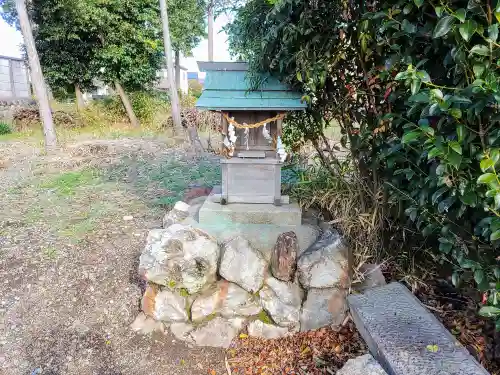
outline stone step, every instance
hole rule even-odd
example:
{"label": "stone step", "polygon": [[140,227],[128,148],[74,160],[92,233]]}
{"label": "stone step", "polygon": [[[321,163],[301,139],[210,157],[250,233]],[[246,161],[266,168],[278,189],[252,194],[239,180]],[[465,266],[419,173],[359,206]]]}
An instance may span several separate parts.
{"label": "stone step", "polygon": [[354,294],[347,297],[353,319],[362,336],[367,343],[372,354],[380,363],[389,375],[488,375],[488,373],[438,320],[419,301],[404,285],[397,283],[393,283],[367,290],[362,294]]}

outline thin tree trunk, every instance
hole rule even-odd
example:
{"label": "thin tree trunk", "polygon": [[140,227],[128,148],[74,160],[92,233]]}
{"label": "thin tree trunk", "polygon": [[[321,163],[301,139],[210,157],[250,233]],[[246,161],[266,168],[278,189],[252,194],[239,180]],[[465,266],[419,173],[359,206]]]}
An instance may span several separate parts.
{"label": "thin tree trunk", "polygon": [[208,16],[208,58],[209,62],[214,60],[213,55],[214,48],[213,43],[214,24],[213,5],[213,1],[210,1],[208,7],[208,12],[207,10]]}
{"label": "thin tree trunk", "polygon": [[174,135],[183,135],[184,131],[181,122],[179,102],[178,94],[175,88],[175,83],[173,62],[171,45],[167,7],[166,0],[160,0],[160,5],[161,17],[163,25],[164,46],[167,66],[167,77],[169,82],[171,102],[171,107],[174,130]]}
{"label": "thin tree trunk", "polygon": [[180,53],[179,51],[175,51],[175,74],[176,88],[179,93],[180,87],[181,78],[180,76],[181,72],[180,65]]}
{"label": "thin tree trunk", "polygon": [[55,131],[48,97],[44,79],[38,55],[36,49],[31,27],[26,7],[26,4],[24,0],[16,0],[16,8],[22,33],[25,43],[34,90],[39,109],[40,117],[42,122],[45,140],[45,146],[47,151],[53,150],[57,145],[57,139]]}
{"label": "thin tree trunk", "polygon": [[121,99],[127,114],[131,123],[133,127],[139,127],[140,125],[138,120],[134,112],[131,104],[126,93],[120,83],[116,80],[115,79],[114,85],[115,83],[115,88],[119,95]]}
{"label": "thin tree trunk", "polygon": [[80,111],[84,109],[85,107],[85,103],[82,92],[78,84],[75,84],[75,94],[76,98],[77,110]]}

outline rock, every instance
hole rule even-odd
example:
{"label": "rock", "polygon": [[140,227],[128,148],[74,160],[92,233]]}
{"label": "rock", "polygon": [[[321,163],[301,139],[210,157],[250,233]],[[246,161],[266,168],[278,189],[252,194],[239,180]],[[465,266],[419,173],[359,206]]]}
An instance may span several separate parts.
{"label": "rock", "polygon": [[337,371],[337,375],[388,375],[385,371],[375,359],[369,353],[364,355],[353,359],[349,359],[346,363],[343,368]]}
{"label": "rock", "polygon": [[283,327],[279,327],[271,324],[267,324],[259,320],[251,322],[248,326],[248,332],[249,336],[259,337],[267,339],[273,339],[282,337],[286,336],[290,334],[288,328]]}
{"label": "rock", "polygon": [[386,281],[384,276],[381,270],[379,265],[371,264],[364,264],[360,267],[360,271],[363,275],[364,279],[359,283],[354,284],[353,288],[358,291],[363,291],[370,288],[386,285]]}
{"label": "rock", "polygon": [[152,285],[148,285],[142,300],[142,309],[145,314],[152,317],[157,320],[168,322],[184,322],[188,320],[186,298],[168,290],[159,291],[159,287]]}
{"label": "rock", "polygon": [[285,327],[297,328],[300,320],[300,310],[303,293],[297,283],[283,282],[271,277],[267,277],[264,287],[259,292],[260,300],[263,307],[269,314],[275,323],[280,326]]}
{"label": "rock", "polygon": [[228,348],[234,338],[243,327],[244,319],[240,318],[225,319],[220,317],[216,317],[205,324],[197,328],[189,334],[196,345],[201,346],[217,347]]}
{"label": "rock", "polygon": [[190,206],[186,203],[181,201],[177,201],[172,209],[164,216],[163,221],[163,228],[168,228],[171,224],[179,223],[189,215],[189,208]]}
{"label": "rock", "polygon": [[152,318],[147,316],[142,312],[141,312],[130,326],[133,331],[143,334],[147,334],[151,333],[155,331],[164,332],[164,326],[162,322],[157,321]]}
{"label": "rock", "polygon": [[296,268],[296,261],[298,249],[298,242],[297,235],[292,231],[286,232],[279,235],[276,243],[273,249],[271,257],[271,268],[273,276],[278,279],[284,281],[289,281],[293,280]]}
{"label": "rock", "polygon": [[300,256],[298,262],[298,274],[300,283],[306,288],[330,288],[339,286],[348,287],[349,283],[349,273],[348,250],[338,232],[328,230],[322,234],[319,240],[315,243]]}
{"label": "rock", "polygon": [[196,298],[191,308],[192,321],[200,321],[213,314],[219,314],[226,318],[230,318],[238,316],[249,316],[258,314],[262,309],[259,304],[257,299],[239,286],[226,280],[222,280],[213,287]]}
{"label": "rock", "polygon": [[209,196],[212,190],[212,188],[204,186],[199,186],[197,187],[189,187],[191,188],[185,190],[183,194],[183,200],[191,205],[195,199],[199,198],[200,197],[205,197]]}
{"label": "rock", "polygon": [[212,283],[216,280],[217,266],[219,255],[219,248],[216,239],[201,230],[192,227],[188,225],[175,224],[164,230],[154,230],[149,233],[146,246],[140,258],[139,272],[145,280],[161,285],[178,288],[186,288],[190,295],[199,291],[206,285]]}
{"label": "rock", "polygon": [[192,325],[188,323],[184,323],[180,322],[182,323],[174,323],[170,325],[170,330],[175,337],[180,340],[192,343],[194,343],[191,337],[190,337],[189,333],[193,331],[195,327]]}
{"label": "rock", "polygon": [[125,216],[123,216],[123,220],[126,221],[130,221],[134,219],[133,216],[129,215]]}
{"label": "rock", "polygon": [[219,274],[227,280],[237,284],[249,292],[253,293],[259,290],[263,284],[267,263],[263,256],[257,250],[253,249],[247,240],[241,236],[237,236],[225,243],[223,247],[223,253],[219,270]]}
{"label": "rock", "polygon": [[346,291],[335,288],[329,289],[313,289],[308,290],[306,299],[303,305],[300,317],[301,331],[317,329],[327,325],[332,325],[336,326],[342,324],[345,318],[347,310]]}

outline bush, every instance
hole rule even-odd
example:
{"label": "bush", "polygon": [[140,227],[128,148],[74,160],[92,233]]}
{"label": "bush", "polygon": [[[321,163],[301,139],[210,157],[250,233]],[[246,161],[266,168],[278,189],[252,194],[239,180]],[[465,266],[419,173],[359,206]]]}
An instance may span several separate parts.
{"label": "bush", "polygon": [[9,124],[2,122],[0,122],[0,135],[10,134],[12,131],[12,130]]}
{"label": "bush", "polygon": [[202,92],[203,86],[198,80],[194,79],[189,79],[191,80],[188,80],[189,89],[189,93],[195,97],[195,98],[199,98],[200,97]]}
{"label": "bush", "polygon": [[[311,141],[328,173],[338,175],[336,158],[324,136],[325,127],[335,122],[342,128],[342,145],[350,149],[357,175],[362,183],[366,202],[376,202],[389,219],[382,229],[388,238],[393,233],[408,230],[404,246],[423,240],[434,249],[434,255],[440,264],[452,264],[451,279],[456,286],[474,281],[486,304],[480,311],[483,315],[496,318],[500,330],[500,115],[500,46],[499,42],[500,1],[455,0],[437,4],[420,0],[394,0],[378,2],[346,2],[342,1],[312,2],[251,0],[237,12],[235,20],[228,28],[230,47],[235,54],[249,60],[254,86],[259,84],[258,73],[265,72],[275,75],[301,90],[308,110],[287,116],[285,140],[291,145]],[[360,216],[370,215],[370,205]],[[313,178],[324,179],[323,173]]]}

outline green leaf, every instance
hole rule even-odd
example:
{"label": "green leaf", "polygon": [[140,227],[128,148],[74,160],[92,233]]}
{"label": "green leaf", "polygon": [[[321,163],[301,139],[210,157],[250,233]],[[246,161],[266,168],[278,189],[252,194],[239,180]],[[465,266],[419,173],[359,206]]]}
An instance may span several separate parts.
{"label": "green leaf", "polygon": [[431,159],[437,156],[442,154],[441,149],[440,151],[437,147],[433,147],[428,153],[428,159]]}
{"label": "green leaf", "polygon": [[461,155],[462,155],[462,150],[461,146],[458,142],[454,141],[450,141],[448,144],[450,148],[456,152],[457,153]]}
{"label": "green leaf", "polygon": [[475,206],[477,203],[477,196],[475,192],[474,192],[471,191],[460,197],[460,200],[465,204],[471,206]]}
{"label": "green leaf", "polygon": [[409,34],[413,34],[416,32],[417,28],[416,26],[411,23],[406,19],[405,18],[402,22],[402,30]]}
{"label": "green leaf", "polygon": [[434,192],[434,193],[431,198],[432,203],[435,204],[436,204],[438,200],[444,193],[448,191],[448,189],[447,187],[443,187]]}
{"label": "green leaf", "polygon": [[422,81],[419,79],[413,79],[411,85],[411,91],[412,95],[415,95],[420,89]]}
{"label": "green leaf", "polygon": [[490,237],[490,241],[495,241],[499,239],[500,239],[500,230],[496,230],[498,231],[493,232]]}
{"label": "green leaf", "polygon": [[456,287],[458,287],[460,284],[460,274],[457,272],[453,272],[452,277],[452,284]]}
{"label": "green leaf", "polygon": [[500,308],[499,308],[492,306],[483,306],[479,311],[479,315],[483,316],[484,317],[496,317],[500,316]]}
{"label": "green leaf", "polygon": [[477,23],[472,20],[468,20],[459,26],[459,32],[462,37],[464,40],[469,41],[475,32],[477,28]]}
{"label": "green leaf", "polygon": [[457,134],[458,142],[462,142],[464,140],[465,132],[465,128],[463,124],[459,124],[458,126],[457,124]]}
{"label": "green leaf", "polygon": [[296,76],[298,81],[301,82],[302,82],[302,75],[300,71],[297,71]]}
{"label": "green leaf", "polygon": [[481,160],[480,165],[481,170],[484,172],[488,170],[490,168],[495,164],[493,160],[488,158],[484,158],[486,159]]}
{"label": "green leaf", "polygon": [[415,5],[419,8],[423,5],[424,1],[425,0],[414,0]]}
{"label": "green leaf", "polygon": [[475,54],[484,56],[488,56],[490,55],[490,51],[488,47],[484,45],[476,45],[470,50],[470,54]]}
{"label": "green leaf", "polygon": [[450,108],[448,112],[449,112],[450,115],[457,119],[461,118],[462,116],[462,111],[458,108]]}
{"label": "green leaf", "polygon": [[475,64],[473,67],[474,75],[475,73],[476,78],[480,78],[483,74],[486,68],[487,67],[483,64]]}
{"label": "green leaf", "polygon": [[433,32],[433,38],[439,38],[445,36],[452,28],[455,22],[455,17],[451,16],[445,16],[439,20]]}
{"label": "green leaf", "polygon": [[420,137],[421,133],[418,131],[414,131],[405,134],[402,139],[402,143],[405,144],[405,143],[409,143],[414,140],[415,140]]}
{"label": "green leaf", "polygon": [[458,153],[454,151],[450,151],[447,157],[448,162],[458,170],[462,160],[462,156]]}
{"label": "green leaf", "polygon": [[485,173],[478,178],[477,183],[480,184],[488,184],[496,180],[496,175],[493,173]]}
{"label": "green leaf", "polygon": [[408,72],[404,71],[403,72],[399,72],[395,77],[395,80],[402,80],[407,78],[408,76]]}
{"label": "green leaf", "polygon": [[460,20],[460,22],[464,23],[466,16],[466,10],[462,8],[459,8],[455,13],[455,17]]}
{"label": "green leaf", "polygon": [[498,38],[499,28],[498,29],[498,24],[493,24],[489,26],[488,31],[488,39],[492,41],[492,42],[496,42]]}
{"label": "green leaf", "polygon": [[500,192],[497,192],[494,198],[494,206],[495,210],[499,210],[500,208]]}
{"label": "green leaf", "polygon": [[435,11],[438,18],[440,18],[442,14],[443,8],[440,6],[436,7],[435,6]]}
{"label": "green leaf", "polygon": [[448,171],[447,170],[446,164],[442,163],[436,167],[436,174],[437,176],[441,176]]}
{"label": "green leaf", "polygon": [[494,268],[494,274],[495,278],[500,279],[500,266],[499,268],[498,266]]}
{"label": "green leaf", "polygon": [[429,236],[434,230],[434,225],[432,224],[428,224],[422,231],[423,236]]}
{"label": "green leaf", "polygon": [[453,244],[449,243],[440,243],[439,247],[439,251],[446,254],[449,254],[453,246]]}
{"label": "green leaf", "polygon": [[428,103],[429,101],[429,94],[426,92],[420,92],[415,95],[410,96],[408,99],[409,102],[422,103]]}
{"label": "green leaf", "polygon": [[474,273],[474,280],[475,280],[477,284],[481,284],[483,282],[485,275],[483,270],[481,269],[476,269]]}
{"label": "green leaf", "polygon": [[449,209],[453,204],[456,200],[457,199],[453,196],[450,196],[439,203],[438,208],[438,212],[441,213],[448,212]]}

